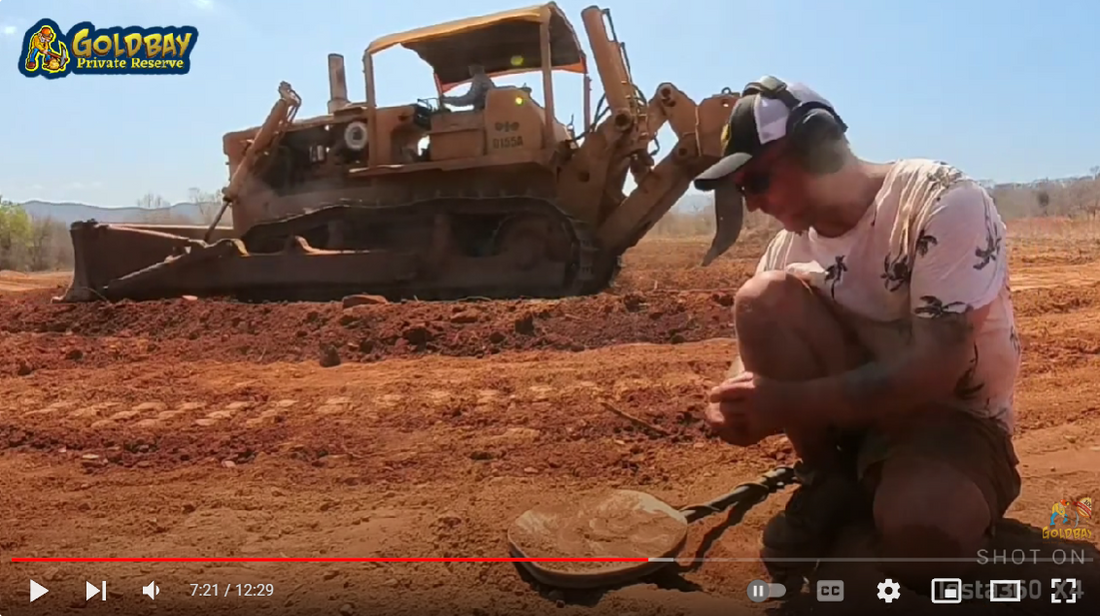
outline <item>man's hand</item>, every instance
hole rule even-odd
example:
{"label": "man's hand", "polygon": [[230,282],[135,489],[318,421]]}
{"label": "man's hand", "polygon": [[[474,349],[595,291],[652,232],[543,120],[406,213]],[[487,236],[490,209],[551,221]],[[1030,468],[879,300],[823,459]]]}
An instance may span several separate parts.
{"label": "man's hand", "polygon": [[781,432],[784,416],[789,412],[782,391],[783,384],[746,371],[725,381],[710,392],[708,408],[705,413],[705,422],[723,440],[735,445],[746,446],[754,444],[766,437]]}

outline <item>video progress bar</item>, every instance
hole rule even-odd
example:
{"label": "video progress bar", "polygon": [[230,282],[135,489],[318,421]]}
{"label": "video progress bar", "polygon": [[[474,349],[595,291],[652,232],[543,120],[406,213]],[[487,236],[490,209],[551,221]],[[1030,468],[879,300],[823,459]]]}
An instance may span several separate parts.
{"label": "video progress bar", "polygon": [[[161,558],[120,557],[90,558],[13,557],[10,562],[17,563],[293,563],[399,563],[406,562],[473,563],[562,562],[651,563],[705,563],[728,562],[744,563],[765,561],[758,557],[732,558],[699,558],[679,559],[672,557],[634,558],[486,558],[477,557],[465,558],[393,558],[321,557],[291,558],[283,557],[267,558],[261,557]],[[851,558],[772,558],[768,562],[811,563],[989,563],[991,559],[965,558]],[[1095,559],[1091,557],[1075,558],[1071,562],[1066,559],[1040,558],[1027,558],[1027,564],[1043,563],[1066,564],[1092,563]]]}
{"label": "video progress bar", "polygon": [[[975,558],[881,558],[873,557],[827,558],[769,558],[767,562],[808,563],[980,563],[1007,564],[1012,561],[1006,562],[1002,560],[994,561],[987,557],[983,559]],[[687,559],[665,558],[650,558],[649,562],[667,562],[696,563],[719,562],[766,562],[761,558],[757,557],[751,558],[703,558]],[[1036,557],[1027,559],[1025,564],[1043,563],[1066,564],[1076,564],[1094,562],[1092,557],[1076,558],[1072,559],[1064,558],[1057,559]]]}
{"label": "video progress bar", "polygon": [[297,562],[332,563],[336,562],[359,563],[439,562],[444,563],[479,562],[634,562],[641,563],[652,562],[647,558],[428,558],[373,558],[341,557],[291,558],[283,557],[271,558],[255,557],[169,558],[114,557],[98,558],[44,558],[13,557],[10,562],[17,563],[180,563],[253,563],[270,562],[274,563]]}

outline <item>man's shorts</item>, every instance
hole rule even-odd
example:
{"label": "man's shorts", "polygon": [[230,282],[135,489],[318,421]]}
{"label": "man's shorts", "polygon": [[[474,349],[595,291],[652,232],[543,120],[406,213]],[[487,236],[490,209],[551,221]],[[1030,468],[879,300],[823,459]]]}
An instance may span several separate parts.
{"label": "man's shorts", "polygon": [[889,435],[875,430],[863,435],[856,462],[860,480],[874,486],[881,463],[898,456],[939,460],[968,477],[982,492],[990,509],[991,519],[995,522],[1002,518],[1010,505],[1020,494],[1021,478],[1017,470],[1018,462],[1010,436],[994,420],[982,418],[951,408],[930,408],[912,415],[912,422],[891,431]]}

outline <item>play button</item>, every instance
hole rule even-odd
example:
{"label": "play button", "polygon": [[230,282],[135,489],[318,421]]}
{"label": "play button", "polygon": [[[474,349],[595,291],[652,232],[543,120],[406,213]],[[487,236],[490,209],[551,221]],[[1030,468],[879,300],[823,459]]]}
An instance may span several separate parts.
{"label": "play button", "polygon": [[33,580],[30,580],[30,602],[33,602],[48,592],[48,589],[42,586]]}

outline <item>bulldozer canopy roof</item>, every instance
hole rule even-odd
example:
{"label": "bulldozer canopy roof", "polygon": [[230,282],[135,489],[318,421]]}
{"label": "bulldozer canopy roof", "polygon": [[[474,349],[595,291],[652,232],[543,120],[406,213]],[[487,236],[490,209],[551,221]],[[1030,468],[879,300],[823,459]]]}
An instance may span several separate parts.
{"label": "bulldozer canopy roof", "polygon": [[489,77],[541,70],[540,25],[549,22],[551,45],[551,66],[555,69],[579,73],[586,73],[586,61],[575,32],[565,15],[555,3],[550,3],[439,24],[379,38],[369,45],[366,53],[374,54],[399,45],[415,52],[433,68],[441,92],[470,80],[469,65],[480,64]]}

